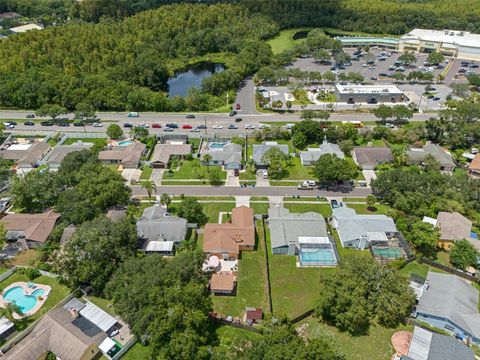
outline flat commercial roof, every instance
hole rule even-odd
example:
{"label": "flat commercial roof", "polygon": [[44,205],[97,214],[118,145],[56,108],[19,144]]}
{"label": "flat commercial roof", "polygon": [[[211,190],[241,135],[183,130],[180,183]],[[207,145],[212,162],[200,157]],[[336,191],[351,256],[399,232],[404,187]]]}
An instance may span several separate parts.
{"label": "flat commercial roof", "polygon": [[346,85],[336,84],[336,90],[341,94],[402,94],[403,92],[397,87],[393,85],[364,85],[348,84]]}
{"label": "flat commercial roof", "polygon": [[80,312],[80,315],[88,320],[94,324],[102,330],[102,331],[107,332],[111,327],[117,323],[117,320],[106,312],[88,300],[85,306]]}
{"label": "flat commercial roof", "polygon": [[411,40],[419,40],[427,42],[432,42],[449,44],[453,44],[459,46],[463,46],[480,48],[480,34],[473,34],[467,31],[446,30],[442,30],[420,29],[416,28],[411,31],[407,34],[401,37],[401,41],[402,40],[406,42],[411,42]]}

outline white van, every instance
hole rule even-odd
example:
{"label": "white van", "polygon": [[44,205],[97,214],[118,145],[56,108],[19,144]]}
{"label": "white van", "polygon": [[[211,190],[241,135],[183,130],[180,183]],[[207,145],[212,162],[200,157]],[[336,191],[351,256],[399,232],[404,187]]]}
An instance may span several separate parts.
{"label": "white van", "polygon": [[262,173],[263,180],[264,179],[268,179],[268,174],[267,170],[263,170]]}

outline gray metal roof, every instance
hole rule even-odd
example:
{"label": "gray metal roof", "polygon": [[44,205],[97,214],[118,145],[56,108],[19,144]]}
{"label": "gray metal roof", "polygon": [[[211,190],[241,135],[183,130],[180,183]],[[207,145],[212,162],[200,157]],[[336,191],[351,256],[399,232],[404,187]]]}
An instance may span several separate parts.
{"label": "gray metal roof", "polygon": [[74,297],[66,303],[63,307],[65,310],[70,311],[71,309],[75,309],[78,312],[83,309],[86,305],[86,304],[79,299],[75,297]]}
{"label": "gray metal roof", "polygon": [[87,301],[84,308],[79,312],[81,316],[88,320],[99,328],[103,331],[106,332],[114,326],[118,321],[112,316],[91,302]]}
{"label": "gray metal roof", "polygon": [[145,209],[142,216],[137,223],[137,233],[139,237],[152,241],[163,239],[163,241],[174,241],[179,242],[185,240],[187,229],[187,220],[185,219],[174,216],[169,216],[164,208],[158,205],[156,205]]}
{"label": "gray metal roof", "polygon": [[462,329],[477,338],[480,338],[480,315],[477,308],[479,297],[479,291],[464,280],[454,275],[433,272],[429,272],[427,279],[429,283],[429,287],[420,299],[417,308],[417,312],[448,319]]}
{"label": "gray metal roof", "polygon": [[368,239],[368,233],[385,232],[397,232],[397,230],[393,219],[384,215],[369,215],[357,214],[355,210],[346,206],[342,206],[337,208],[333,209],[333,217],[336,223],[336,229],[339,234],[341,240],[344,245],[348,242],[358,240],[362,238]]}
{"label": "gray metal roof", "polygon": [[333,154],[342,159],[346,158],[343,152],[342,152],[337,144],[330,143],[325,139],[322,144],[317,148],[309,148],[305,151],[300,152],[300,155],[302,163],[307,162],[312,162],[318,160],[322,155],[329,154]]}
{"label": "gray metal roof", "polygon": [[474,352],[461,342],[453,337],[434,333],[419,327],[415,327],[408,354],[408,359],[417,360],[474,360]]}
{"label": "gray metal roof", "polygon": [[409,163],[413,164],[420,163],[424,161],[427,155],[431,155],[438,161],[441,166],[448,167],[456,167],[451,154],[438,145],[431,143],[427,143],[421,148],[410,148],[406,153],[409,158]]}
{"label": "gray metal roof", "polygon": [[270,207],[268,211],[271,243],[272,248],[280,247],[289,245],[290,241],[295,242],[298,247],[298,237],[302,236],[319,237],[328,237],[325,221],[322,215],[314,212],[300,213],[290,213],[290,211],[282,207]]}
{"label": "gray metal roof", "polygon": [[256,164],[259,165],[266,165],[262,163],[262,158],[264,153],[272,148],[276,148],[280,149],[283,153],[288,155],[289,153],[289,149],[288,145],[284,144],[272,144],[268,143],[270,144],[254,144],[252,148],[252,153],[253,151],[252,157]]}
{"label": "gray metal roof", "polygon": [[6,332],[10,329],[15,326],[14,323],[4,316],[3,315],[0,319],[0,335],[4,334]]}

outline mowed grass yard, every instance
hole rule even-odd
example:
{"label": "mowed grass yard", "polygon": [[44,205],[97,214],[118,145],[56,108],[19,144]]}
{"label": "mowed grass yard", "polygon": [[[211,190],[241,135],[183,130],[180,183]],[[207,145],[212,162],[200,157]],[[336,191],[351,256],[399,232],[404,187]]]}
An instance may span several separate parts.
{"label": "mowed grass yard", "polygon": [[[208,182],[209,173],[215,171],[219,172],[221,181],[226,179],[226,172],[221,170],[223,169],[219,166],[206,166],[200,165],[197,169],[193,165],[194,161],[183,160],[182,164],[178,170],[175,170],[171,173],[168,171],[165,172],[162,180],[162,185],[202,185],[210,183]],[[196,180],[194,181],[181,181],[183,180]]]}
{"label": "mowed grass yard", "polygon": [[273,53],[276,54],[280,53],[285,50],[293,48],[298,42],[298,40],[294,40],[293,38],[295,34],[301,31],[306,31],[312,28],[295,28],[293,29],[289,29],[283,30],[275,37],[268,41],[268,43],[272,48]]}
{"label": "mowed grass yard", "polygon": [[328,325],[315,318],[311,317],[299,323],[297,327],[305,325],[305,333],[308,338],[319,338],[326,339],[333,344],[345,355],[347,360],[383,360],[390,359],[394,352],[391,342],[391,336],[396,332],[402,330],[413,331],[413,325],[402,325],[394,329],[385,328],[375,324],[371,326],[367,335],[359,336],[352,336],[346,332],[342,332],[333,326]]}
{"label": "mowed grass yard", "polygon": [[62,144],[65,145],[70,145],[72,144],[80,141],[85,143],[104,144],[106,143],[107,138],[69,138]]}
{"label": "mowed grass yard", "polygon": [[230,315],[239,317],[243,316],[245,307],[257,307],[266,310],[268,305],[268,297],[266,281],[266,263],[263,239],[263,227],[261,222],[257,220],[256,227],[256,246],[254,251],[242,251],[238,266],[237,283],[237,291],[236,296],[221,296],[211,295],[214,310],[219,313],[226,316]]}
{"label": "mowed grass yard", "polygon": [[[42,275],[33,280],[32,282],[45,285],[48,285],[52,287],[52,291],[43,305],[36,313],[29,317],[17,322],[16,330],[23,330],[30,324],[41,317],[62,300],[71,292],[66,286],[60,284],[56,279]],[[18,271],[0,283],[0,289],[3,291],[6,287],[15,282],[24,282],[28,283],[30,281],[27,276]]]}

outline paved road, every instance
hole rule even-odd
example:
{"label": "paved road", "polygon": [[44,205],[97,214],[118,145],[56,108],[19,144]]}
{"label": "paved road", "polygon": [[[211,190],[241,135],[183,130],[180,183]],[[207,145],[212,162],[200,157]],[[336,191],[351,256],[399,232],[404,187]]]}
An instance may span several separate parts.
{"label": "paved road", "polygon": [[[291,196],[295,195],[306,196],[317,196],[328,197],[340,196],[361,197],[365,197],[371,193],[371,188],[356,188],[349,192],[339,192],[315,190],[299,190],[295,187],[250,187],[246,188],[234,187],[193,186],[160,186],[156,189],[158,193],[167,193],[173,195],[206,196]],[[139,186],[131,186],[133,196],[147,196],[147,192]]]}
{"label": "paved road", "polygon": [[255,91],[255,87],[254,82],[252,76],[242,81],[239,90],[238,88],[237,94],[236,103],[240,104],[241,108],[238,112],[240,116],[251,114],[259,114],[256,110]]}

